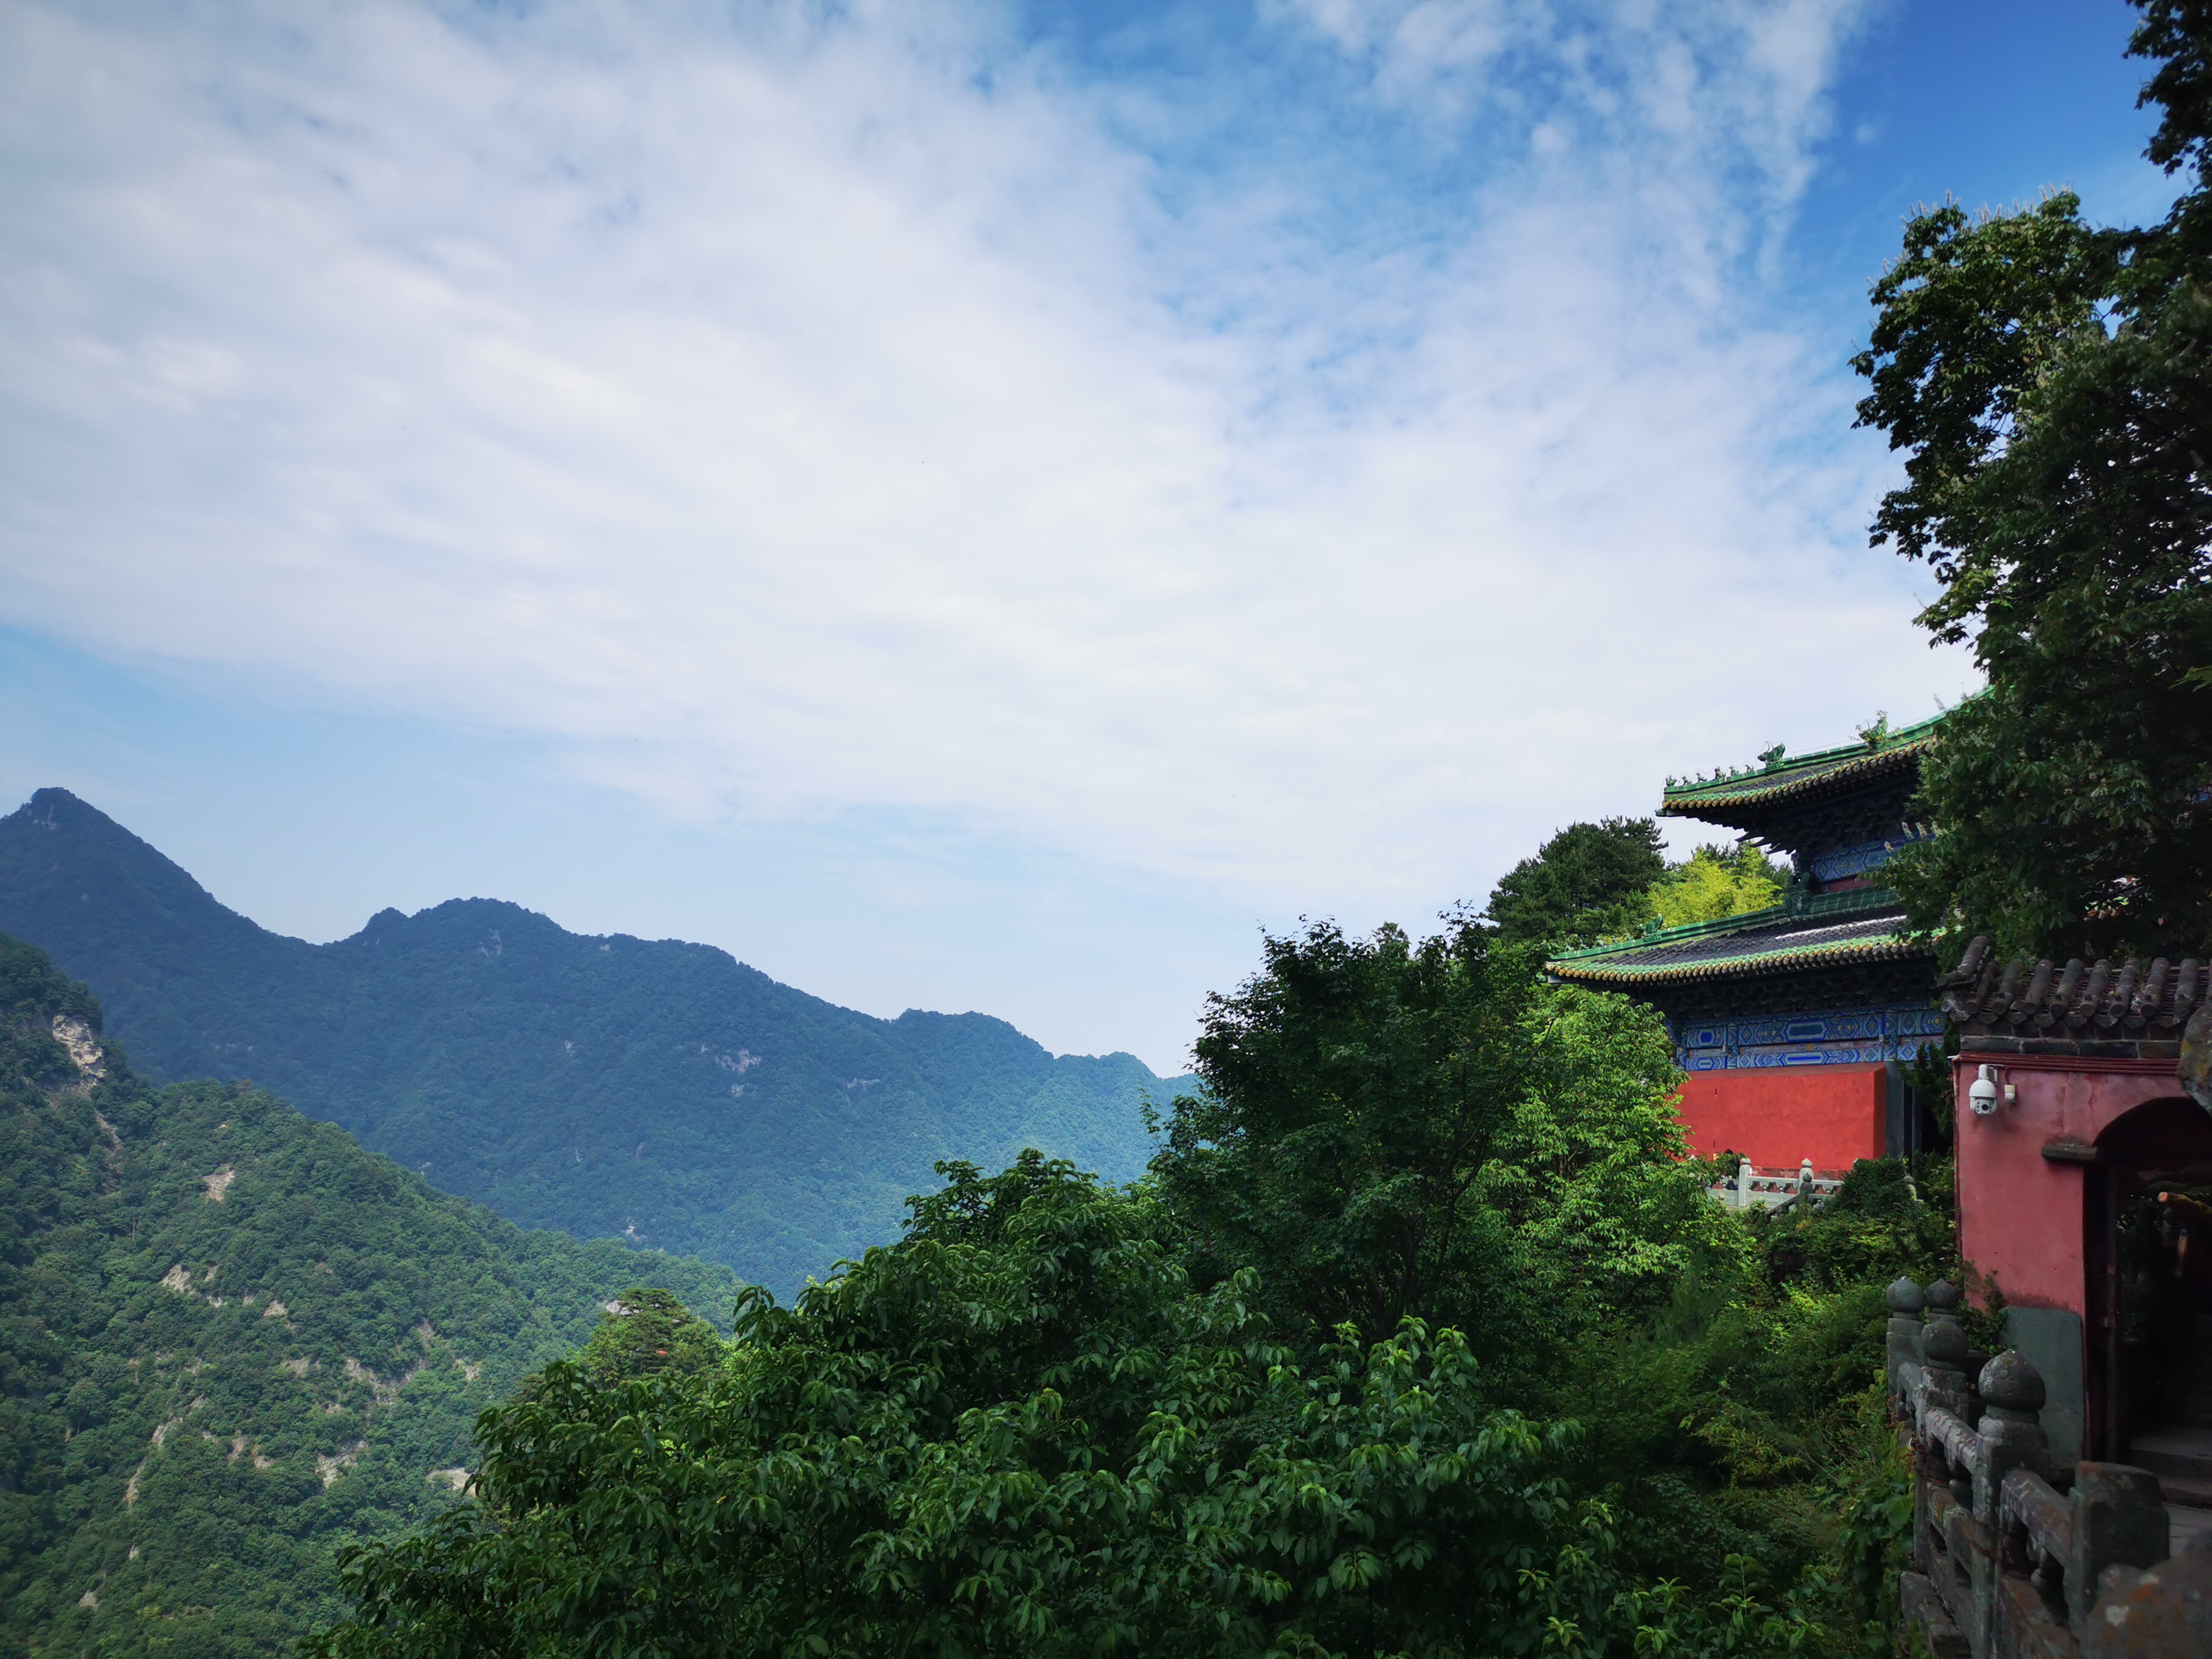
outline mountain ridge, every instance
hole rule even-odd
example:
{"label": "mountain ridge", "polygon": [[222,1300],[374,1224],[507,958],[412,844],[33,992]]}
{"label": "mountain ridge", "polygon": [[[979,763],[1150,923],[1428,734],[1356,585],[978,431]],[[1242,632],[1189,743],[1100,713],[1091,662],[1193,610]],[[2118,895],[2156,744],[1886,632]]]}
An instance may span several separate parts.
{"label": "mountain ridge", "polygon": [[933,1161],[1004,1162],[1030,1144],[1119,1181],[1135,1177],[1147,1152],[1138,1103],[1176,1091],[1131,1055],[1058,1056],[995,1017],[909,1010],[890,1021],[840,1007],[778,982],[715,945],[580,933],[503,899],[453,899],[409,915],[386,907],[348,937],[318,945],[272,933],[224,905],[175,862],[69,791],[48,788],[0,822],[0,928],[46,949],[62,971],[89,982],[140,1067],[155,1079],[251,1078],[450,1191],[483,1201],[519,1224],[630,1241],[720,1261],[781,1291],[895,1234],[903,1199],[934,1185]]}

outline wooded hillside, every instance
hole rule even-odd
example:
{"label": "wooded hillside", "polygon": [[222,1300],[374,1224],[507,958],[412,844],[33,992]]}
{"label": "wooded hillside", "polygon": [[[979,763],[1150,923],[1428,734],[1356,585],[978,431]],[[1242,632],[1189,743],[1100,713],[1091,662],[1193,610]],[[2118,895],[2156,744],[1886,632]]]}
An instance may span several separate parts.
{"label": "wooded hillside", "polygon": [[208,1080],[154,1090],[101,1036],[99,1004],[29,946],[0,938],[0,1644],[28,1653],[268,1654],[336,1611],[335,1551],[429,1518],[455,1504],[477,1457],[469,1432],[477,1413],[509,1397],[520,1379],[588,1336],[606,1303],[631,1285],[663,1285],[726,1328],[739,1284],[726,1268],[522,1229],[448,1194],[258,1089]]}

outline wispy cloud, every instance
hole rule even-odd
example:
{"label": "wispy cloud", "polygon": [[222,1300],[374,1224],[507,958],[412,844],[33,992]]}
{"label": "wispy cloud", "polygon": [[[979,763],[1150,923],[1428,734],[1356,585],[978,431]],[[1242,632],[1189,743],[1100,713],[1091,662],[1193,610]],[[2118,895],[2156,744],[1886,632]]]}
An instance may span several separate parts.
{"label": "wispy cloud", "polygon": [[1850,8],[1838,3],[1287,5],[1261,14],[1273,96],[1297,94],[1266,143],[1195,106],[1253,97],[1228,61],[1170,83],[1103,71],[984,8],[549,4],[521,11],[386,3],[103,9],[18,3],[0,17],[0,137],[12,203],[0,292],[3,617],[92,647],[244,673],[295,696],[554,735],[582,773],[696,817],[905,809],[1276,904],[1395,908],[1451,896],[1569,816],[1638,801],[1659,771],[1833,736],[1838,718],[1957,684],[1911,636],[1901,575],[1856,550],[1875,457],[1838,444],[1850,395],[1832,360],[1766,310],[1759,270],[1802,185]]}

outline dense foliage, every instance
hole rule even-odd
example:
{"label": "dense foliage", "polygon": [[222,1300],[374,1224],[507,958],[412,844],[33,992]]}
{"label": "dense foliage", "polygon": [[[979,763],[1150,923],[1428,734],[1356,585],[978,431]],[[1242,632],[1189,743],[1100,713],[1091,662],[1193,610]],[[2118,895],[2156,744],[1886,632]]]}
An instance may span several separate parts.
{"label": "dense foliage", "polygon": [[2070,192],[2008,213],[1969,215],[1954,203],[1916,215],[1907,225],[1901,257],[1874,287],[1878,320],[1857,367],[1873,386],[1858,416],[1907,453],[1905,484],[1884,498],[1874,537],[1929,565],[1943,587],[1919,619],[1939,641],[1971,640],[1989,688],[1954,711],[1923,774],[1924,808],[1944,832],[1893,866],[1916,924],[1930,931],[1991,933],[2002,948],[2054,955],[2192,954],[2212,939],[2212,9],[2197,0],[2135,0],[2145,15],[2130,50],[2160,64],[2141,100],[2162,111],[2149,156],[2191,181],[2161,225],[2120,231],[2093,227]]}
{"label": "dense foliage", "polygon": [[726,1268],[513,1227],[247,1086],[205,1081],[157,1091],[132,1073],[119,1048],[99,1041],[99,1004],[30,946],[0,938],[0,1644],[29,1654],[269,1654],[337,1610],[336,1552],[451,1509],[475,1461],[472,1419],[590,1332],[609,1298],[641,1281],[718,1317],[732,1307],[739,1285]]}
{"label": "dense foliage", "polygon": [[66,792],[48,789],[0,823],[0,927],[40,945],[102,997],[118,1037],[155,1078],[247,1077],[450,1190],[524,1224],[698,1255],[783,1291],[897,1231],[903,1197],[930,1184],[932,1163],[952,1155],[1002,1163],[1030,1145],[1121,1180],[1137,1175],[1146,1153],[1140,1099],[1174,1093],[1131,1055],[1055,1057],[1005,1023],[976,1014],[874,1019],[789,989],[707,945],[574,935],[513,904],[458,900],[408,918],[386,910],[353,937],[322,946],[277,936],[225,908],[170,860]]}
{"label": "dense foliage", "polygon": [[1455,1325],[1492,1363],[1532,1360],[1530,1337],[1566,1340],[1597,1319],[1645,1310],[1662,1299],[1706,1212],[1668,1097],[1679,1078],[1663,1022],[1648,1007],[1540,985],[1527,948],[1501,945],[1478,922],[1455,916],[1443,933],[1415,943],[1395,927],[1356,940],[1328,924],[1267,943],[1266,969],[1232,995],[1211,998],[1196,1051],[1205,1093],[1180,1101],[1155,1170],[1162,1194],[1214,1273],[1263,1262],[1270,1309],[1287,1330],[1328,1329],[1346,1320],[1370,1335],[1386,1334],[1407,1314]]}
{"label": "dense foliage", "polygon": [[673,1291],[650,1286],[631,1286],[609,1304],[592,1336],[576,1357],[574,1363],[586,1380],[605,1386],[647,1376],[696,1375],[716,1364],[721,1353],[714,1327],[690,1310]]}
{"label": "dense foliage", "polygon": [[364,1553],[348,1571],[362,1615],[319,1646],[325,1655],[592,1653],[1414,1654],[1785,1650],[1821,1633],[1802,1611],[1761,1601],[1747,1560],[1710,1597],[1633,1577],[1607,1504],[1573,1494],[1565,1477],[1575,1435],[1495,1405],[1462,1341],[1412,1321],[1377,1343],[1345,1334],[1303,1353],[1278,1342],[1251,1306],[1249,1273],[1198,1292],[1163,1243],[1152,1200],[1116,1194],[1034,1158],[988,1182],[957,1170],[954,1200],[976,1212],[947,1227],[924,1205],[909,1235],[786,1310],[753,1301],[726,1364],[699,1386],[597,1389],[566,1365],[486,1425],[481,1503],[401,1546]]}
{"label": "dense foliage", "polygon": [[1649,891],[1648,913],[1666,927],[1716,921],[1765,908],[1782,902],[1790,872],[1758,848],[1745,841],[1729,847],[1705,845],[1697,848],[1689,859],[1672,866]]}
{"label": "dense foliage", "polygon": [[[1668,1097],[1680,1079],[1660,1017],[1630,1000],[1540,984],[1529,954],[1455,916],[1439,937],[1412,942],[1394,928],[1354,941],[1324,926],[1268,943],[1265,969],[1232,996],[1214,999],[1198,1051],[1206,1095],[1182,1101],[1154,1172],[1164,1208],[1200,1277],[1244,1270],[1286,1340],[1309,1345],[1347,1316],[1374,1336],[1407,1314],[1459,1328],[1480,1359],[1487,1399],[1579,1427],[1571,1471],[1577,1490],[1613,1504],[1638,1571],[1722,1594],[1731,1556],[1759,1559],[1789,1583],[1810,1571],[1834,1591],[1854,1579],[1838,1527],[1895,1485],[1870,1390],[1880,1370],[1882,1287],[1899,1273],[1957,1272],[1943,1166],[1923,1168],[1924,1202],[1899,1163],[1862,1163],[1835,1201],[1814,1213],[1730,1215],[1703,1196],[1718,1168],[1686,1158]],[[1823,1615],[1847,1626],[1872,1603],[1839,1595]]]}
{"label": "dense foliage", "polygon": [[1617,818],[1569,826],[1500,878],[1482,916],[1501,942],[1569,949],[1640,934],[1653,920],[1666,927],[1713,921],[1778,904],[1789,872],[1749,843],[1700,846],[1685,861],[1667,861],[1655,820]]}
{"label": "dense foliage", "polygon": [[1178,1100],[1152,1182],[1119,1192],[1030,1156],[996,1177],[951,1164],[943,1191],[913,1202],[908,1234],[782,1310],[756,1296],[712,1371],[606,1384],[565,1364],[482,1424],[481,1503],[349,1561],[357,1615],[317,1645],[331,1659],[469,1654],[1581,1654],[1856,1653],[1875,1642],[1904,1517],[1902,1474],[1877,1409],[1883,1282],[1948,1265],[1950,1226],[1893,1165],[1864,1164],[1818,1214],[1738,1217],[1706,1200],[1662,1103],[1674,1079],[1654,1015],[1620,999],[1541,985],[1530,952],[1457,917],[1437,939],[1347,939],[1327,926],[1269,944],[1263,971],[1212,1006],[1200,1049],[1206,1091]]}
{"label": "dense foliage", "polygon": [[1659,830],[1652,819],[1617,817],[1594,823],[1574,823],[1548,840],[1534,856],[1522,860],[1498,881],[1484,914],[1505,941],[1563,947],[1592,945],[1603,939],[1639,932],[1648,919],[1647,896],[1653,884],[1662,878],[1667,868]]}

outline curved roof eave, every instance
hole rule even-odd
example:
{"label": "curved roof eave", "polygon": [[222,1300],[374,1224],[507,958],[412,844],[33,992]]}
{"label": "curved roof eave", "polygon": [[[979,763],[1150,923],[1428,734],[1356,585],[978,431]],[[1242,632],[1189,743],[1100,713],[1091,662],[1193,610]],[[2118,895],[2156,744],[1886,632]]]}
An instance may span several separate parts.
{"label": "curved roof eave", "polygon": [[1598,988],[1620,988],[1753,976],[1765,973],[1935,956],[1933,946],[1893,936],[1887,939],[1867,939],[1749,952],[1743,956],[1668,964],[1553,962],[1546,968],[1555,978]]}
{"label": "curved roof eave", "polygon": [[1869,749],[1863,744],[1843,746],[1770,763],[1766,767],[1704,781],[1668,785],[1657,813],[1730,823],[1728,815],[1759,811],[1859,786],[1888,773],[1907,770],[1934,744],[1943,714],[1897,732],[1879,749]]}

